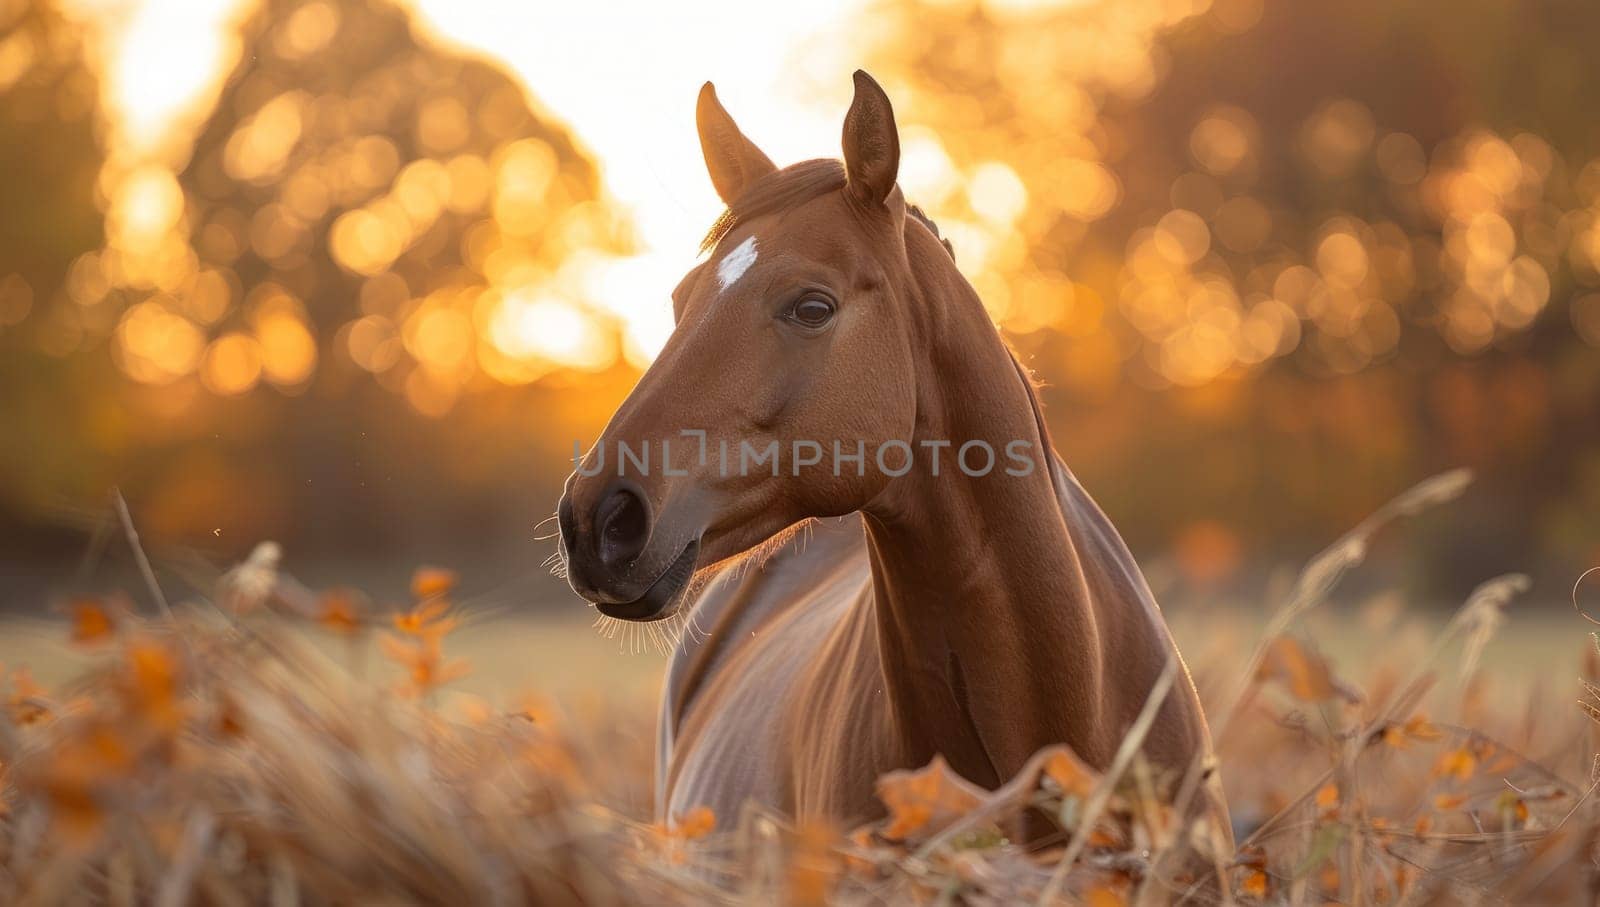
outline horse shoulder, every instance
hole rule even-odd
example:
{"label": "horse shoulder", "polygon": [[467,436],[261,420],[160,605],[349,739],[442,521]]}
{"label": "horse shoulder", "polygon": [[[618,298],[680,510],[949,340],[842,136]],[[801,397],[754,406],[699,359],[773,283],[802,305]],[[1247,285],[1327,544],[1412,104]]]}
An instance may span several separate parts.
{"label": "horse shoulder", "polygon": [[[1210,749],[1209,733],[1196,691],[1160,609],[1134,557],[1106,515],[1067,467],[1056,458],[1059,498],[1080,553],[1090,591],[1099,603],[1097,618],[1108,649],[1121,654],[1109,662],[1106,689],[1121,693],[1115,710],[1125,725],[1143,706],[1147,694],[1169,657],[1179,659],[1180,678],[1161,708],[1161,719],[1152,728],[1144,750],[1157,761],[1169,765],[1186,765],[1190,759]],[[1123,725],[1114,729],[1120,738]]]}

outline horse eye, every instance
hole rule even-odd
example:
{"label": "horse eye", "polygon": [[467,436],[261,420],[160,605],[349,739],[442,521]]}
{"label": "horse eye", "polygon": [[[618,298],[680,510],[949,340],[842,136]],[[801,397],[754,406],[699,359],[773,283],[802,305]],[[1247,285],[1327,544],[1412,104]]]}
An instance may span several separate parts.
{"label": "horse eye", "polygon": [[835,314],[835,304],[829,299],[819,295],[807,295],[796,301],[789,310],[788,317],[794,322],[804,327],[815,329],[826,325]]}

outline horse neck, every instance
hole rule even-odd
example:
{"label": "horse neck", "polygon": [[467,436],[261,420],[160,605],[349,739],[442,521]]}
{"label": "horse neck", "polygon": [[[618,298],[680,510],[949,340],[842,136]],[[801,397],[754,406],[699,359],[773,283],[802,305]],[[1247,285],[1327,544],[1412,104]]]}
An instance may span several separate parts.
{"label": "horse neck", "polygon": [[[968,296],[942,308],[928,337],[931,353],[921,376],[917,441],[951,440],[936,477],[923,459],[866,511],[880,647],[886,689],[906,759],[917,762],[940,752],[967,778],[992,785],[1007,779],[1043,744],[1065,741],[1094,763],[1110,757],[1102,716],[1104,659],[1100,621],[1057,484],[1056,462],[1029,383],[993,328],[969,286],[956,274],[940,291]],[[998,452],[997,467],[982,476],[969,476],[950,460],[964,440],[986,440]],[[1025,440],[1035,465],[1030,476],[1006,474],[1005,444]]]}

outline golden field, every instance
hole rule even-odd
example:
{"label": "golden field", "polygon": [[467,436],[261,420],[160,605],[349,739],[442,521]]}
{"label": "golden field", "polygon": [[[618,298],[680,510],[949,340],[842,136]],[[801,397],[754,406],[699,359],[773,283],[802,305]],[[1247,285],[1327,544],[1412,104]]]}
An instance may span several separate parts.
{"label": "golden field", "polygon": [[[1454,496],[1462,481],[1451,475],[1422,484],[1318,556],[1267,611],[1182,611],[1173,621],[1212,718],[1239,850],[1164,803],[1135,749],[1142,727],[1106,774],[1091,770],[1064,748],[1048,749],[999,792],[982,791],[935,765],[882,778],[883,818],[854,829],[799,825],[754,809],[733,817],[701,811],[652,822],[653,691],[664,661],[645,639],[608,638],[582,617],[477,616],[452,604],[459,577],[438,568],[416,570],[409,603],[384,608],[349,590],[307,590],[263,555],[226,573],[211,598],[172,603],[170,616],[135,615],[132,599],[76,600],[57,623],[10,621],[0,647],[7,669],[0,723],[0,901],[24,903],[822,903],[1167,903],[1179,900],[1290,903],[1581,902],[1592,895],[1598,814],[1591,798],[1598,726],[1587,717],[1600,651],[1580,616],[1518,620],[1515,600],[1525,581],[1516,575],[1489,581],[1444,622],[1409,613],[1394,595],[1334,611],[1324,600],[1385,522]],[[1060,832],[1027,849],[1006,838],[1012,819],[1030,809],[1049,816]],[[1195,848],[1226,885],[1164,863],[1180,844]]]}

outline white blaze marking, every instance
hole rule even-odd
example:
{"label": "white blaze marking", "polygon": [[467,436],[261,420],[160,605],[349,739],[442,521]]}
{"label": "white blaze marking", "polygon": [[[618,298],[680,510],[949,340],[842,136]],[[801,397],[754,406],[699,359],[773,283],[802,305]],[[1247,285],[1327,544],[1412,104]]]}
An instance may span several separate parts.
{"label": "white blaze marking", "polygon": [[757,260],[756,238],[752,235],[726,255],[716,268],[721,291],[725,291],[740,279]]}

